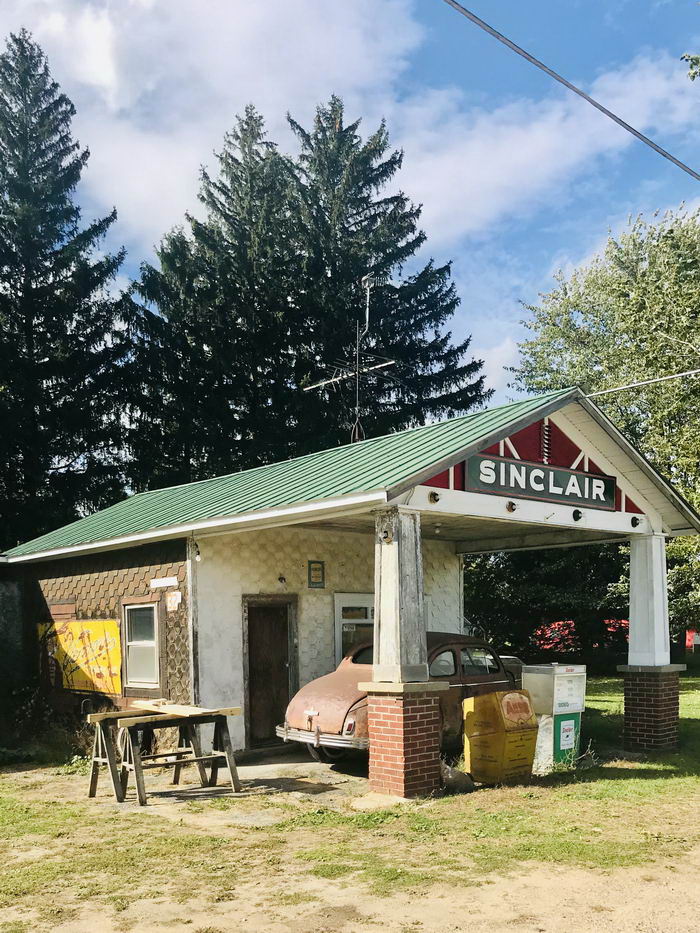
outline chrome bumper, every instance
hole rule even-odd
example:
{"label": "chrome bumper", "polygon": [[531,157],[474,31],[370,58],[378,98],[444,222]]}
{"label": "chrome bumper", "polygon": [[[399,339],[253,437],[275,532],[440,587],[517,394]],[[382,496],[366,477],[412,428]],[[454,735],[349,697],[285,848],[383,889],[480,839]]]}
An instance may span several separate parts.
{"label": "chrome bumper", "polygon": [[275,727],[276,735],[286,741],[294,741],[312,745],[316,747],[323,746],[339,748],[349,748],[363,750],[369,749],[369,739],[332,733],[323,733],[317,730],[303,730],[290,727],[286,724]]}

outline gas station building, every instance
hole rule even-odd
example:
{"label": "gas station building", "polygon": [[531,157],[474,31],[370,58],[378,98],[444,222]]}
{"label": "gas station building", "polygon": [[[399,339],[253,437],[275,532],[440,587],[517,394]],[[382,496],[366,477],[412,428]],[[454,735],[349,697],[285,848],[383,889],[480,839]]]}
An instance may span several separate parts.
{"label": "gas station building", "polygon": [[677,743],[679,666],[670,663],[665,543],[668,538],[700,532],[700,517],[580,390],[573,388],[215,479],[142,493],[0,555],[0,581],[13,581],[21,591],[19,624],[25,633],[39,631],[44,673],[55,689],[81,694],[98,693],[126,706],[131,698],[159,696],[210,706],[241,706],[246,714],[231,723],[237,748],[259,744],[284,716],[284,706],[298,686],[331,670],[355,637],[374,631],[373,680],[369,683],[370,781],[374,789],[408,797],[431,792],[439,783],[438,691],[444,686],[428,680],[425,630],[462,630],[462,557],[467,554],[617,542],[630,544],[629,654],[621,669],[625,682],[624,741],[628,749],[670,749]]}

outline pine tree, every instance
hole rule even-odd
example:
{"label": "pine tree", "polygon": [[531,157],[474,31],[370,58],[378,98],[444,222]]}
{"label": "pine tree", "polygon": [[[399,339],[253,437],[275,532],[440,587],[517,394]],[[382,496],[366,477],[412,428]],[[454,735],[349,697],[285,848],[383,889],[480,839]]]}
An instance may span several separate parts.
{"label": "pine tree", "polygon": [[130,474],[135,488],[185,482],[277,459],[285,393],[285,357],[290,351],[286,334],[289,287],[288,205],[289,171],[275,147],[265,139],[262,117],[250,106],[224,140],[216,178],[202,170],[200,198],[207,212],[204,221],[188,216],[186,230],[178,229],[165,236],[157,252],[158,266],[144,264],[137,292],[148,303],[133,320],[139,354],[134,364],[134,385],[139,387],[132,406],[130,448],[133,461]]}
{"label": "pine tree", "polygon": [[117,450],[119,426],[113,367],[123,349],[115,327],[116,305],[107,291],[123,259],[123,252],[106,256],[98,249],[116,213],[82,227],[81,211],[72,199],[90,155],[70,135],[74,107],[51,77],[45,55],[25,30],[10,37],[0,59],[0,411],[2,418],[0,437],[0,548],[55,527],[113,500],[122,491]]}
{"label": "pine tree", "polygon": [[284,156],[266,137],[261,116],[250,106],[225,138],[215,177],[203,170],[200,198],[206,211],[203,221],[188,217],[186,230],[176,230],[162,241],[157,267],[144,266],[138,289],[151,310],[143,309],[141,329],[145,356],[151,343],[158,347],[152,381],[143,383],[133,407],[131,447],[135,488],[182,482],[264,463],[347,442],[354,419],[354,384],[348,380],[334,389],[302,391],[328,374],[337,360],[352,362],[358,321],[364,321],[365,298],[361,279],[371,272],[384,282],[372,290],[371,329],[362,346],[365,352],[394,359],[398,383],[370,377],[363,380],[361,420],[368,437],[464,411],[486,398],[479,362],[466,359],[470,340],[454,343],[446,326],[459,304],[449,265],[419,264],[415,255],[426,239],[418,227],[420,212],[403,193],[388,194],[384,191],[401,167],[402,153],[391,152],[384,124],[364,143],[355,122],[345,127],[341,100],[333,97],[327,107],[320,107],[310,133],[289,118],[302,150],[296,159]]}
{"label": "pine tree", "polygon": [[[416,255],[426,242],[425,233],[419,229],[420,211],[401,190],[392,194],[385,191],[402,167],[403,153],[390,150],[388,133],[384,123],[364,142],[359,135],[359,120],[346,125],[342,100],[333,96],[327,105],[318,107],[311,132],[289,117],[302,149],[296,162],[299,272],[296,280],[298,312],[304,323],[304,354],[298,357],[295,384],[302,387],[322,379],[328,372],[317,364],[353,359],[358,320],[364,321],[365,305],[362,278],[372,272],[379,283],[371,293],[371,328],[362,346],[368,353],[397,361],[389,372],[398,376],[398,384],[367,375],[363,380],[360,416],[366,436],[374,436],[465,411],[488,398],[480,373],[481,363],[466,358],[471,338],[455,344],[447,327],[459,304],[449,264],[437,266],[431,260],[421,267]],[[309,404],[308,394],[296,395],[298,453],[347,441],[354,416],[354,384],[351,380],[320,392],[322,404]]]}

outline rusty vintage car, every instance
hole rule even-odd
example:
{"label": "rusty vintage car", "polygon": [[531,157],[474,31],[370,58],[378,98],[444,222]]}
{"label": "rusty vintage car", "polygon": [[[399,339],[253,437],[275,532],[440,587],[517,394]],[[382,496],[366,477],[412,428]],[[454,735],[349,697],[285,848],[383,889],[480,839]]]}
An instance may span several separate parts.
{"label": "rusty vintage car", "polygon": [[[287,707],[284,724],[276,726],[276,734],[285,741],[304,743],[315,760],[338,761],[350,750],[367,750],[369,746],[367,722],[367,694],[358,688],[358,683],[372,680],[372,642],[367,642],[356,646],[345,656],[335,671],[310,682],[297,692]],[[439,694],[444,748],[460,745],[462,728],[462,700],[470,696],[520,686],[521,662],[512,657],[506,666],[491,646],[482,639],[450,633],[428,632],[427,637],[429,679],[449,682],[450,689]]]}

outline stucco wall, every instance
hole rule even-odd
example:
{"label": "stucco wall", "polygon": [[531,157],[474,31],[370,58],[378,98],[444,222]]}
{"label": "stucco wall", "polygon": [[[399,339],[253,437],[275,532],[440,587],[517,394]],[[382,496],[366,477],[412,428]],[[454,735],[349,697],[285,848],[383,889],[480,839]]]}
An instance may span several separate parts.
{"label": "stucco wall", "polygon": [[[298,597],[298,649],[300,685],[335,669],[334,616],[334,593],[339,592],[372,592],[374,588],[374,535],[350,534],[290,527],[199,539],[201,561],[195,562],[197,603],[196,618],[199,680],[199,700],[202,705],[243,705],[243,595],[291,593]],[[461,584],[458,559],[450,542],[425,541],[423,547],[426,602],[428,628],[434,630],[459,631],[461,627]],[[309,589],[307,583],[307,564],[310,559],[325,561],[325,589]],[[239,748],[245,743],[242,717],[231,720],[234,743]]]}

